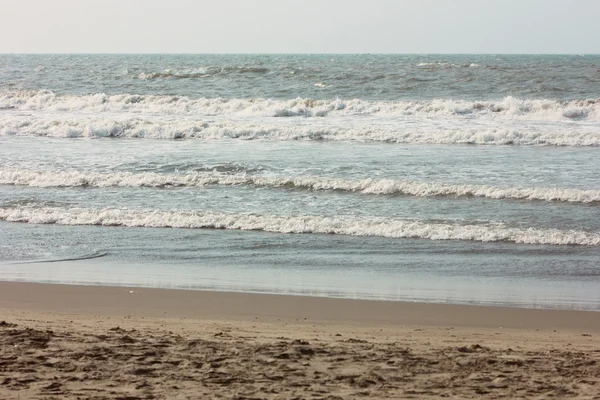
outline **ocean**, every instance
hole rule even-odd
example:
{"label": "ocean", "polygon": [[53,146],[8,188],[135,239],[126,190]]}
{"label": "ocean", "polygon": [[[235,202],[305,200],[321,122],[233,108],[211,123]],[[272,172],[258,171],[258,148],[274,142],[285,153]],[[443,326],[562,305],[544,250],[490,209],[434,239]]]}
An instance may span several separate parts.
{"label": "ocean", "polygon": [[526,55],[0,55],[0,280],[14,281],[131,286],[271,293],[369,299],[545,308],[600,310],[600,56]]}

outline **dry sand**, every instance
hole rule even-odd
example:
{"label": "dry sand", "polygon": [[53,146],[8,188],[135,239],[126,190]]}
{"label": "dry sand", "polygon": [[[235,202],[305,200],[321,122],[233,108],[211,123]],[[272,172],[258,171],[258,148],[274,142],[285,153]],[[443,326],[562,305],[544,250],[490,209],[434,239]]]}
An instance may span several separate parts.
{"label": "dry sand", "polygon": [[412,398],[557,398],[600,399],[600,313],[330,299],[286,296],[109,287],[91,287],[0,282],[0,359],[0,399],[307,399]]}

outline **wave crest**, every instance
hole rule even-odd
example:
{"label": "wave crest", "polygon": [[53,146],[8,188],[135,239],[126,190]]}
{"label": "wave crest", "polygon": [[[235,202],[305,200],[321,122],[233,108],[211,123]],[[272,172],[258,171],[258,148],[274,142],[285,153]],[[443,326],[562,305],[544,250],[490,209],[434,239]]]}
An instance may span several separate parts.
{"label": "wave crest", "polygon": [[234,67],[205,67],[181,69],[165,69],[164,71],[156,72],[143,72],[138,75],[138,79],[144,80],[167,79],[182,79],[205,78],[238,74],[245,75],[257,75],[269,73],[271,70],[265,67],[251,66],[238,66]]}
{"label": "wave crest", "polygon": [[282,141],[291,140],[314,141],[359,141],[392,143],[505,145],[596,146],[600,145],[600,131],[594,128],[550,127],[542,129],[535,127],[499,127],[479,126],[449,127],[442,129],[427,125],[417,127],[413,124],[383,125],[361,123],[356,125],[351,122],[346,126],[305,124],[277,124],[266,121],[224,120],[218,121],[184,119],[165,120],[158,118],[148,119],[136,116],[132,117],[102,118],[77,117],[43,118],[29,116],[3,117],[0,112],[0,136],[43,136],[59,138],[90,138],[115,137],[157,139],[247,140],[271,140]]}
{"label": "wave crest", "polygon": [[109,95],[101,93],[81,96],[59,95],[49,91],[1,91],[0,96],[0,110],[42,111],[139,112],[170,114],[187,114],[213,116],[220,115],[230,115],[276,117],[311,117],[372,115],[393,117],[412,116],[428,117],[439,116],[459,116],[497,118],[551,120],[577,120],[600,121],[600,99],[592,99],[565,101],[530,99],[519,99],[510,96],[500,100],[474,101],[444,99],[404,101],[372,101],[356,99],[344,100],[340,99],[326,100],[307,99],[275,100],[259,98],[251,99],[211,99],[207,98],[193,99],[184,96],[142,95],[129,94]]}
{"label": "wave crest", "polygon": [[377,179],[350,179],[332,178],[307,175],[290,177],[254,175],[243,173],[226,173],[211,171],[176,174],[115,172],[106,174],[71,171],[59,172],[10,169],[0,169],[0,184],[39,187],[144,187],[157,188],[180,187],[201,187],[210,185],[233,186],[249,186],[273,188],[296,188],[308,190],[331,190],[374,195],[402,195],[422,197],[450,196],[461,197],[479,197],[491,199],[504,199],[565,202],[572,203],[600,203],[600,190],[590,190],[570,188],[522,187],[502,187],[486,185],[452,184],[437,182],[422,182],[407,180]]}
{"label": "wave crest", "polygon": [[399,238],[417,238],[435,240],[461,240],[491,242],[509,242],[529,244],[568,245],[600,245],[600,235],[581,231],[563,231],[555,229],[513,228],[497,223],[486,225],[463,225],[455,223],[432,223],[408,220],[393,220],[381,218],[358,218],[311,216],[288,216],[202,212],[174,211],[143,211],[122,209],[46,208],[17,207],[0,209],[0,220],[36,224],[121,226],[134,227],[247,230],[292,234],[329,234]]}

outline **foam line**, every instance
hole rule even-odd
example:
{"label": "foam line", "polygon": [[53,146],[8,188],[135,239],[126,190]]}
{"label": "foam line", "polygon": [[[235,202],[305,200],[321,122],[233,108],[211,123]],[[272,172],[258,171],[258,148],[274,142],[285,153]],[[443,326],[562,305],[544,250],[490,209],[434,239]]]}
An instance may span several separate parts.
{"label": "foam line", "polygon": [[384,218],[361,218],[341,217],[262,215],[257,214],[178,211],[148,211],[110,208],[102,209],[68,208],[46,207],[9,207],[0,209],[0,220],[36,224],[89,225],[166,228],[249,230],[290,234],[330,234],[375,237],[404,238],[418,238],[434,240],[460,240],[490,242],[510,242],[528,244],[567,245],[600,245],[600,233],[569,230],[508,227],[504,223],[491,222],[484,224],[462,224],[455,222],[442,223],[411,220],[396,220]]}
{"label": "foam line", "polygon": [[422,182],[407,180],[377,179],[348,179],[321,177],[309,175],[293,176],[268,176],[239,173],[201,172],[174,174],[114,172],[105,174],[70,171],[59,172],[10,169],[0,169],[0,185],[15,185],[35,187],[136,187],[162,188],[183,187],[200,187],[212,185],[229,186],[249,186],[273,188],[294,188],[308,190],[333,190],[360,194],[383,195],[399,195],[423,197],[449,196],[462,197],[479,197],[493,199],[501,199],[568,202],[566,203],[600,203],[600,190],[590,190],[570,188],[526,187],[502,187],[486,185],[454,184],[439,182]]}

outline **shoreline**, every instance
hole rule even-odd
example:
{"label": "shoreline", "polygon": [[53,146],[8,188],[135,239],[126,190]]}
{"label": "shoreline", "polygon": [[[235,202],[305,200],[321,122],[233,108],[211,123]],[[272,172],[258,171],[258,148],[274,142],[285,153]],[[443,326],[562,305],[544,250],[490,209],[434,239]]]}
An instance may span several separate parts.
{"label": "shoreline", "polygon": [[113,286],[96,286],[43,283],[0,282],[0,308],[23,311],[98,315],[102,317],[119,316],[132,316],[150,318],[168,317],[173,318],[198,318],[218,320],[229,320],[234,319],[244,321],[260,319],[266,321],[284,320],[325,322],[331,324],[427,326],[437,327],[446,326],[489,329],[489,328],[559,330],[600,332],[600,320],[596,311],[539,309],[494,306],[349,299],[272,294]]}
{"label": "shoreline", "polygon": [[592,311],[564,311],[342,299],[200,291],[0,282],[0,398],[8,400],[28,398],[51,399],[183,399],[218,398],[270,400],[304,398],[331,400],[363,398],[383,399],[394,398],[438,399],[446,398],[597,399],[600,394],[600,318]]}

